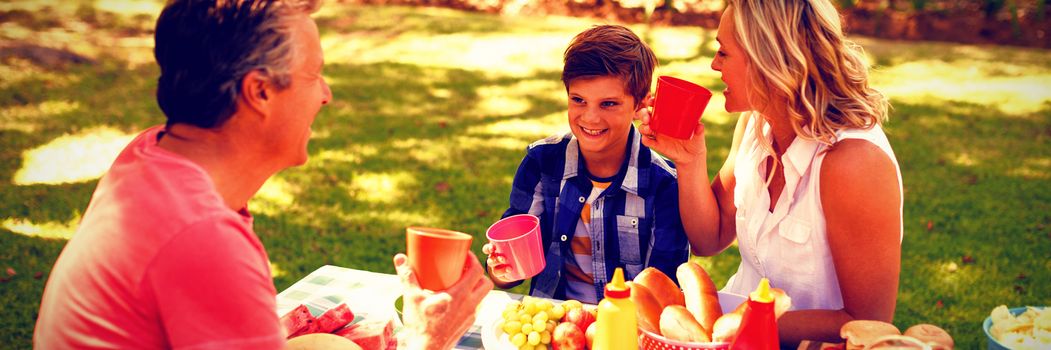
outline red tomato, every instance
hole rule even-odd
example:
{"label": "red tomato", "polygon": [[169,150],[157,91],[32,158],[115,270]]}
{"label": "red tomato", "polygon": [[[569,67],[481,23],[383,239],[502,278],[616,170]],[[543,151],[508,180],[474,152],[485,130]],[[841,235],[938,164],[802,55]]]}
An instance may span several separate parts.
{"label": "red tomato", "polygon": [[553,350],[586,350],[586,340],[584,332],[574,323],[564,322],[555,327],[552,337],[552,343],[551,343]]}
{"label": "red tomato", "polygon": [[576,324],[578,328],[582,330],[586,330],[596,319],[595,315],[588,311],[579,308],[568,311],[565,317],[565,322],[570,322]]}

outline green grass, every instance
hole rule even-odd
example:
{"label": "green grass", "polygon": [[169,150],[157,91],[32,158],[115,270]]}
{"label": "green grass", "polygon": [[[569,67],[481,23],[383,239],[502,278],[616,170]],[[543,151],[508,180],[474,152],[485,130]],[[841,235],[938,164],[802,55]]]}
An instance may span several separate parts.
{"label": "green grass", "polygon": [[[569,18],[508,18],[433,8],[363,7],[329,4],[317,16],[326,52],[326,71],[336,100],[316,118],[308,165],[279,173],[252,202],[257,231],[268,250],[275,269],[275,284],[279,291],[324,264],[391,273],[391,256],[404,249],[404,227],[411,224],[453,228],[475,235],[474,251],[479,254],[485,230],[504,210],[512,177],[526,145],[532,140],[564,130],[564,92],[559,80],[562,51],[572,36],[592,22]],[[886,128],[901,165],[906,190],[901,285],[895,323],[903,329],[916,323],[932,323],[950,330],[961,349],[979,348],[985,341],[979,324],[996,305],[1051,305],[1051,86],[1051,52],[1044,50],[858,39],[874,62],[873,83],[891,96],[895,109]],[[150,60],[150,8],[122,13],[90,6],[86,0],[42,11],[38,2],[0,3],[0,15],[20,10],[34,17],[0,16],[0,37],[8,42],[66,48],[91,60],[91,64],[43,64],[38,60],[0,53],[0,269],[13,268],[18,274],[0,284],[0,345],[28,349],[41,293],[50,268],[83,213],[100,173],[125,138],[163,120],[153,96],[157,71]],[[713,32],[694,27],[661,27],[645,33],[661,60],[660,74],[676,75],[720,91],[722,84],[710,67]],[[727,154],[733,117],[721,111],[722,96],[717,93],[706,116],[713,171]],[[740,262],[735,247],[720,256],[700,259],[721,287]],[[70,152],[87,147],[98,152],[77,155]]]}

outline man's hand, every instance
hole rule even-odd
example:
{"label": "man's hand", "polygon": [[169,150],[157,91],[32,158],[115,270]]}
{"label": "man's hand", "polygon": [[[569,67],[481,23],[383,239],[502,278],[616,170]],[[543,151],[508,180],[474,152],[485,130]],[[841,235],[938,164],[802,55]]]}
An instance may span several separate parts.
{"label": "man's hand", "polygon": [[417,350],[445,350],[453,348],[461,337],[469,330],[475,319],[476,308],[489,291],[493,290],[493,284],[485,275],[474,253],[468,252],[463,273],[459,281],[446,290],[438,292],[422,289],[419,285],[417,277],[407,261],[407,255],[397,254],[394,258],[394,265],[405,289],[404,296],[403,319],[405,326],[399,338],[399,348]]}

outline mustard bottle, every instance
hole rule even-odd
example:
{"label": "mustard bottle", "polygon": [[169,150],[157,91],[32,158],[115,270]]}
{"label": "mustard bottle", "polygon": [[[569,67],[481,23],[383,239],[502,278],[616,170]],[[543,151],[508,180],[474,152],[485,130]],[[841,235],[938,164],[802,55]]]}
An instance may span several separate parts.
{"label": "mustard bottle", "polygon": [[605,286],[604,299],[599,302],[598,309],[596,331],[593,347],[596,350],[638,350],[638,331],[636,315],[636,307],[630,298],[631,290],[625,283],[623,272],[621,268],[616,268],[611,282]]}
{"label": "mustard bottle", "polygon": [[740,327],[734,341],[729,347],[733,350],[776,350],[780,348],[777,324],[774,309],[774,298],[771,292],[768,279],[762,278],[756,290],[749,294],[748,307],[743,315]]}

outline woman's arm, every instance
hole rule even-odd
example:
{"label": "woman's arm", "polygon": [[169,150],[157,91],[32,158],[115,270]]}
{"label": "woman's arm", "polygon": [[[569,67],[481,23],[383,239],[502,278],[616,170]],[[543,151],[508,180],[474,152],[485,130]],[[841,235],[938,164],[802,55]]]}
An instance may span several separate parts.
{"label": "woman's arm", "polygon": [[735,127],[733,139],[727,157],[711,185],[711,190],[717,202],[719,210],[719,227],[712,241],[717,243],[709,250],[704,250],[701,255],[708,256],[716,255],[726,249],[736,238],[736,223],[735,219],[736,209],[734,202],[734,192],[736,184],[734,173],[735,162],[751,113],[746,112],[739,115],[738,121]]}
{"label": "woman's arm", "polygon": [[[731,241],[724,243],[719,241],[720,221],[719,205],[708,178],[707,155],[704,124],[699,124],[690,140],[680,140],[656,133],[649,127],[650,113],[649,108],[643,108],[636,112],[636,118],[642,121],[639,130],[643,137],[643,144],[671,159],[676,165],[678,184],[679,209],[681,220],[693,253],[697,255],[714,255],[723,250]],[[646,106],[652,105],[652,99],[647,99]]]}
{"label": "woman's arm", "polygon": [[895,165],[888,156],[872,143],[861,140],[845,140],[836,144],[828,153],[820,170],[821,202],[824,213],[829,244],[844,304],[842,310],[806,310],[786,313],[778,322],[782,343],[795,344],[802,340],[840,341],[839,330],[845,322],[859,319],[891,322],[894,316],[900,273],[901,197]]}

